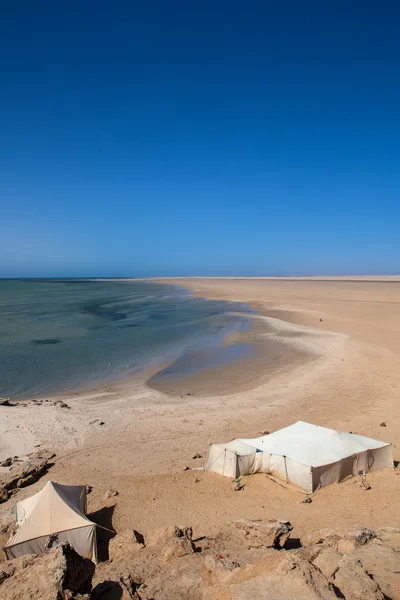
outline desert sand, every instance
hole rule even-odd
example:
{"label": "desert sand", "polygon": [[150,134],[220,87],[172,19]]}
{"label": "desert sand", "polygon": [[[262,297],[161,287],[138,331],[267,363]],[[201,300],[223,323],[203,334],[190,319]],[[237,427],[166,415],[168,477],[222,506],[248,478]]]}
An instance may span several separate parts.
{"label": "desert sand", "polygon": [[[102,389],[64,395],[62,399],[70,408],[55,407],[51,398],[12,407],[0,406],[0,459],[13,455],[27,455],[36,445],[57,452],[55,464],[39,482],[20,491],[0,507],[0,522],[7,522],[14,518],[9,505],[40,490],[47,479],[69,484],[90,484],[89,508],[92,513],[102,509],[104,492],[109,488],[118,490],[114,507],[108,514],[108,523],[118,531],[132,527],[144,533],[155,527],[167,525],[193,525],[195,537],[216,532],[222,525],[240,517],[289,519],[295,527],[294,534],[301,536],[311,525],[316,528],[346,524],[361,524],[365,526],[400,526],[396,499],[400,491],[399,469],[371,473],[367,477],[372,489],[363,492],[355,478],[320,490],[309,504],[302,504],[303,495],[299,490],[275,483],[263,474],[244,478],[245,488],[239,493],[234,492],[230,481],[215,474],[183,469],[202,466],[210,442],[220,442],[237,437],[251,437],[289,425],[299,419],[330,427],[358,433],[393,443],[395,460],[400,459],[400,281],[365,281],[186,278],[163,280],[182,286],[203,297],[245,302],[257,311],[252,318],[252,341],[261,346],[252,367],[248,361],[180,382],[176,389],[154,390],[146,384],[158,367],[136,377]],[[268,354],[263,354],[262,341],[284,343],[286,350],[279,355],[275,369],[269,370]],[[291,362],[294,353],[308,359]],[[203,458],[192,459],[199,452]]]}

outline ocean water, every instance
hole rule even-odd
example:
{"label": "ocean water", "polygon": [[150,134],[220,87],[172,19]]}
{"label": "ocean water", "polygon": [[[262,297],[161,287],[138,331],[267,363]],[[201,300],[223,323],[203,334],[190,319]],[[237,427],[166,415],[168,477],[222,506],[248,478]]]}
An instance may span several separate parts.
{"label": "ocean water", "polygon": [[190,355],[190,370],[208,368],[212,361],[220,362],[234,360],[249,352],[250,348],[243,344],[234,349],[222,347],[221,343],[225,335],[235,329],[245,329],[249,324],[245,314],[252,312],[245,305],[192,297],[188,292],[174,286],[140,281],[48,280],[0,280],[0,395],[18,398],[62,392],[111,381],[137,372],[150,364],[171,360],[174,366],[172,370],[178,377],[188,366],[185,357]]}

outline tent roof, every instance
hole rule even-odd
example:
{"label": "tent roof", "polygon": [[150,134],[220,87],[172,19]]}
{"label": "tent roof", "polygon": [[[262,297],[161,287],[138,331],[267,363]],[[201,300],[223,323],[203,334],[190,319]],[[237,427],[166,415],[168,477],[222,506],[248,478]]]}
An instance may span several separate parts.
{"label": "tent roof", "polygon": [[17,503],[17,522],[19,526],[16,533],[8,544],[10,546],[40,537],[87,526],[96,526],[84,514],[86,499],[86,491],[85,486],[71,486],[63,485],[49,481],[42,490],[33,496]]}
{"label": "tent roof", "polygon": [[376,449],[390,445],[390,444],[359,435],[326,428],[300,421],[266,436],[252,439],[243,439],[239,441],[271,454],[284,456],[310,467],[315,467],[333,463],[339,460],[370,449]]}
{"label": "tent roof", "polygon": [[255,448],[253,444],[245,443],[249,440],[235,439],[229,442],[220,444],[215,444],[212,446],[219,448],[222,450],[227,450],[240,456],[245,456],[250,455],[255,453],[257,449]]}

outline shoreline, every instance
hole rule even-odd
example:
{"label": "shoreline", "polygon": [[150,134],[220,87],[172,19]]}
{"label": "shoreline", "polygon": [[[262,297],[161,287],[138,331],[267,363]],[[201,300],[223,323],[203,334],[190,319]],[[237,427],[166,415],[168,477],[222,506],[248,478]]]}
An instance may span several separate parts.
{"label": "shoreline", "polygon": [[[70,451],[74,446],[81,450],[87,446],[91,437],[94,443],[102,433],[110,434],[109,427],[103,428],[92,422],[98,420],[110,425],[114,435],[119,435],[120,428],[117,416],[122,412],[129,425],[133,425],[132,417],[139,413],[156,412],[165,413],[177,406],[186,410],[210,410],[210,406],[221,399],[224,406],[235,404],[246,394],[258,395],[276,388],[285,388],[305,377],[329,367],[329,361],[336,360],[345,353],[343,345],[347,337],[333,332],[323,332],[304,326],[268,316],[269,312],[254,304],[254,309],[265,314],[244,314],[253,323],[248,332],[227,332],[231,346],[239,341],[253,344],[256,349],[255,354],[246,359],[239,359],[221,367],[209,367],[190,377],[178,377],[169,385],[151,386],[150,381],[164,368],[168,368],[174,361],[154,362],[133,375],[121,377],[107,383],[102,382],[82,389],[55,393],[16,401],[11,408],[1,406],[1,413],[5,418],[0,423],[0,461],[10,456],[18,455],[25,456],[39,444],[41,448],[46,444],[56,451]],[[71,410],[55,407],[57,401],[65,402]],[[277,344],[274,360],[268,363],[273,345]],[[275,400],[274,408],[281,403]],[[43,424],[43,414],[46,418]]]}
{"label": "shoreline", "polygon": [[[51,399],[85,398],[89,394],[101,395],[111,389],[114,394],[123,394],[130,385],[139,383],[172,397],[177,394],[206,396],[227,395],[237,392],[244,392],[257,387],[277,376],[283,370],[289,371],[302,364],[315,360],[313,350],[297,342],[289,331],[280,336],[279,331],[267,317],[271,316],[261,304],[235,301],[232,311],[226,313],[237,316],[237,322],[222,335],[216,333],[201,344],[196,343],[196,352],[190,352],[191,345],[184,345],[178,350],[164,351],[143,365],[111,374],[103,378],[89,379],[56,391],[44,391],[33,394],[26,392],[10,397],[10,401],[19,403],[34,402],[38,403]],[[191,291],[180,284],[169,283],[169,286],[182,290],[186,294],[193,295]],[[240,350],[240,346],[247,346],[248,352],[228,352],[236,349]],[[174,371],[173,377],[164,377],[163,374]],[[161,286],[164,282],[148,281]],[[242,327],[244,320],[248,321],[248,327]],[[250,311],[241,313],[240,306]],[[186,376],[189,371],[194,371],[191,376]],[[175,367],[181,363],[180,369]]]}

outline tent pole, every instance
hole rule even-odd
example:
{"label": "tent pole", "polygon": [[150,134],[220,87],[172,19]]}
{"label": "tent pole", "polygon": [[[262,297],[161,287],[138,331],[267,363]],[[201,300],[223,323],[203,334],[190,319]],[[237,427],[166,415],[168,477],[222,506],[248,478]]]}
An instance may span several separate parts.
{"label": "tent pole", "polygon": [[286,474],[286,482],[289,483],[288,473],[287,468],[286,460],[286,456],[284,455],[285,472]]}

